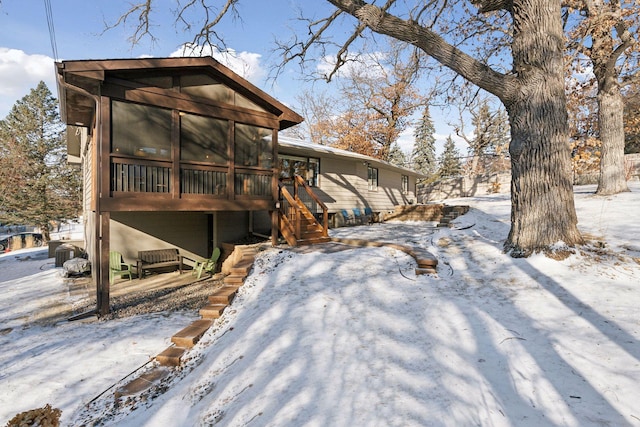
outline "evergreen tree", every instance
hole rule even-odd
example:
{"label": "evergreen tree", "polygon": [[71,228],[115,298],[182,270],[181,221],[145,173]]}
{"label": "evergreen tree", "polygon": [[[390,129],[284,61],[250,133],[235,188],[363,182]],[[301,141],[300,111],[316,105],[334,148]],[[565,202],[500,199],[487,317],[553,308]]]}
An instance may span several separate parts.
{"label": "evergreen tree", "polygon": [[445,178],[457,176],[461,175],[462,169],[460,158],[460,154],[451,136],[449,136],[445,143],[443,152],[439,159],[439,167],[438,174],[441,178]]}
{"label": "evergreen tree", "polygon": [[64,126],[60,120],[57,108],[57,102],[44,82],[40,82],[37,87],[15,104],[6,118],[0,122],[0,222],[12,225],[34,225],[41,229],[45,240],[49,240],[49,231],[53,221],[63,221],[77,217],[80,210],[81,181],[80,171],[67,165]]}
{"label": "evergreen tree", "polygon": [[474,137],[471,139],[462,134],[458,133],[469,145],[469,153],[472,157],[471,166],[471,173],[476,174],[485,173],[490,168],[493,161],[498,160],[493,156],[506,156],[508,149],[508,144],[510,139],[508,118],[504,109],[499,108],[495,110],[491,109],[488,101],[484,98],[478,106],[471,111],[472,119],[472,124],[474,127]]}
{"label": "evergreen tree", "polygon": [[389,154],[389,163],[398,166],[405,167],[407,163],[406,155],[402,150],[397,142],[394,142],[391,146]]}
{"label": "evergreen tree", "polygon": [[414,133],[415,142],[411,157],[414,171],[415,170],[426,175],[431,175],[435,173],[436,167],[435,140],[435,130],[433,122],[431,118],[428,106],[426,106],[419,124]]}

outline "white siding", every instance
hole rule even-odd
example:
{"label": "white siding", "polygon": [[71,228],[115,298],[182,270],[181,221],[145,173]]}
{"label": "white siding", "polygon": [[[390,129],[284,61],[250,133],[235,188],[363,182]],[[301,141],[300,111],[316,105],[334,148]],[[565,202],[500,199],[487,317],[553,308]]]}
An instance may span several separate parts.
{"label": "white siding", "polygon": [[371,207],[374,212],[392,211],[394,206],[415,203],[415,177],[409,175],[409,194],[402,194],[402,172],[378,167],[378,189],[373,191],[368,189],[367,172],[367,165],[363,162],[349,159],[321,158],[320,167],[319,187],[321,198],[327,205],[331,213],[344,209]]}

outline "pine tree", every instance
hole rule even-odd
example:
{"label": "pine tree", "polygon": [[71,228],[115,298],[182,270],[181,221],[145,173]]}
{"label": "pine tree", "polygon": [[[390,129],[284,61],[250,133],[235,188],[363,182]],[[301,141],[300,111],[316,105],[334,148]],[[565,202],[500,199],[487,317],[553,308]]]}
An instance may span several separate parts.
{"label": "pine tree", "polygon": [[398,166],[404,167],[407,163],[406,155],[402,150],[397,142],[394,142],[391,146],[389,154],[389,163]]}
{"label": "pine tree", "polygon": [[[469,153],[472,157],[471,168],[471,174],[485,173],[490,166],[493,160],[497,160],[494,156],[503,156],[507,154],[509,139],[510,141],[508,120],[505,110],[500,108],[492,110],[486,99],[481,102],[479,106],[472,111],[472,124],[474,127],[474,138],[470,139],[461,135],[469,145]],[[482,165],[481,159],[485,159]]]}
{"label": "pine tree", "polygon": [[57,102],[44,82],[40,82],[37,87],[15,104],[6,118],[0,122],[0,222],[13,225],[32,225],[41,228],[45,240],[49,240],[49,232],[52,221],[62,221],[75,218],[80,210],[81,183],[79,170],[67,166],[64,128],[57,110]]}
{"label": "pine tree", "polygon": [[441,178],[445,178],[457,176],[461,175],[462,169],[460,158],[460,154],[451,136],[449,136],[445,143],[443,152],[439,159],[439,165],[438,174]]}
{"label": "pine tree", "polygon": [[426,106],[419,124],[414,133],[415,142],[411,157],[414,171],[415,170],[426,175],[431,175],[435,172],[436,168],[435,139],[435,130],[433,122],[431,118],[428,106]]}

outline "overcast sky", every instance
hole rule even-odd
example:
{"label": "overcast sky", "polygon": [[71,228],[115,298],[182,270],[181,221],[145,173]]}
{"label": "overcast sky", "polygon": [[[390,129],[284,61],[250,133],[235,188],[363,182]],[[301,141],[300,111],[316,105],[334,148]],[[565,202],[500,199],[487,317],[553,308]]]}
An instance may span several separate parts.
{"label": "overcast sky", "polygon": [[[118,0],[100,2],[81,0],[58,0],[51,3],[57,60],[131,58],[146,56],[162,57],[181,56],[181,46],[192,38],[182,28],[174,25],[175,19],[169,8],[175,3],[164,1],[157,4],[171,4],[152,17],[152,30],[157,39],[153,41],[146,39],[134,47],[128,39],[134,30],[131,26],[121,26],[105,32],[106,24],[115,22],[127,8],[130,2]],[[292,66],[275,81],[268,80],[270,67],[279,59],[273,51],[276,39],[290,38],[292,27],[302,24],[294,20],[298,3],[304,4],[306,14],[311,6],[329,10],[327,2],[303,0],[242,1],[239,10],[243,20],[226,19],[216,28],[225,39],[228,48],[235,52],[235,57],[216,58],[285,104],[295,107],[295,97],[303,87],[297,67]],[[0,1],[0,105],[0,118],[4,118],[16,101],[24,96],[43,79],[53,94],[57,96],[54,67],[54,53],[45,8],[45,2],[38,0]],[[439,112],[431,109],[439,140],[443,140],[451,130]],[[411,129],[403,135],[401,145],[405,151],[410,150],[413,138]],[[316,83],[315,87],[321,90],[332,89],[323,83]],[[323,9],[313,11],[319,16],[324,15]]]}

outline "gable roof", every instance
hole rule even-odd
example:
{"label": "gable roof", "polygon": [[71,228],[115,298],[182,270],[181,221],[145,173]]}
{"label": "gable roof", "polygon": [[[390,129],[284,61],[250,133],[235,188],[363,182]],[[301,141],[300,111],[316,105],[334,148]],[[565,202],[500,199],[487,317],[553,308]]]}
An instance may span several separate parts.
{"label": "gable roof", "polygon": [[278,136],[278,151],[286,154],[310,156],[330,158],[348,158],[356,161],[365,162],[377,167],[396,171],[406,175],[410,175],[419,178],[426,178],[427,176],[409,168],[394,165],[388,162],[369,156],[329,146],[318,144],[303,140],[282,136]]}
{"label": "gable roof", "polygon": [[93,97],[99,96],[99,89],[107,74],[117,72],[142,70],[151,72],[158,71],[169,72],[200,71],[210,75],[278,118],[280,123],[280,131],[302,122],[304,119],[298,114],[242,77],[210,57],[192,57],[124,59],[86,60],[74,60],[58,62],[56,66],[61,115],[62,119],[68,124],[79,124],[90,127],[95,103]]}

